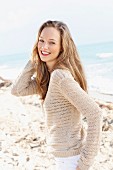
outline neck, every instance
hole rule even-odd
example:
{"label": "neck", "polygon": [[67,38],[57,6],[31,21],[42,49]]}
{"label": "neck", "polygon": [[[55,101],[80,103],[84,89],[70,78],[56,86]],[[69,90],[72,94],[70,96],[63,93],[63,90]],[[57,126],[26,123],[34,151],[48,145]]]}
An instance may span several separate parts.
{"label": "neck", "polygon": [[49,72],[52,72],[53,68],[55,64],[55,62],[51,62],[49,63],[47,62],[46,64]]}

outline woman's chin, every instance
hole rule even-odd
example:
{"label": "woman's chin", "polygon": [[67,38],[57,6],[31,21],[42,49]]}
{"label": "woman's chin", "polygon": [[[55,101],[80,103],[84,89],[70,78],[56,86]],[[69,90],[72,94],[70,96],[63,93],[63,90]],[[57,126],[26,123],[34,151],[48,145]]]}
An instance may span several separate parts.
{"label": "woman's chin", "polygon": [[41,61],[46,62],[47,62],[47,58],[41,57],[40,56]]}

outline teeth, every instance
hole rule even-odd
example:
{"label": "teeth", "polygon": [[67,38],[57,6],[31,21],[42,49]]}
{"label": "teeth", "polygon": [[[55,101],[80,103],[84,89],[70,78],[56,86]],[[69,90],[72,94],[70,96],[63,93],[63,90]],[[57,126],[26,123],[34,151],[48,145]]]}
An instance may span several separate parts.
{"label": "teeth", "polygon": [[50,54],[47,52],[43,52],[42,50],[42,54]]}

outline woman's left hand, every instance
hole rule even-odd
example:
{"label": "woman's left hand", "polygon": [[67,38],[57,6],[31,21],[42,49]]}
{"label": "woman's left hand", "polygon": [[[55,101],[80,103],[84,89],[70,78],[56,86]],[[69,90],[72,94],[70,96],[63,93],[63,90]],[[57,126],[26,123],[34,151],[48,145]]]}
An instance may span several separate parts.
{"label": "woman's left hand", "polygon": [[81,169],[77,166],[76,170],[80,170]]}

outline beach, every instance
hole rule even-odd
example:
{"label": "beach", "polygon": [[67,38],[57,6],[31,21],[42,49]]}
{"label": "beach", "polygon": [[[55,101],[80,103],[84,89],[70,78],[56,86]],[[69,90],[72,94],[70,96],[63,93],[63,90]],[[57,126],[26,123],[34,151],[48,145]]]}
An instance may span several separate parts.
{"label": "beach", "polygon": [[[55,170],[55,164],[53,156],[48,154],[46,150],[45,126],[45,122],[43,113],[39,99],[37,95],[22,97],[18,97],[11,95],[11,85],[13,82],[23,69],[28,61],[28,56],[31,56],[27,53],[23,54],[17,54],[2,56],[0,56],[0,170]],[[102,133],[101,146],[99,152],[91,169],[89,170],[113,170],[113,52],[112,50],[113,42],[111,43],[100,44],[94,45],[88,45],[78,49],[83,62],[85,69],[88,82],[88,93],[95,101],[101,107],[103,116],[102,129]],[[85,120],[83,125],[87,126]]]}
{"label": "beach", "polygon": [[[46,170],[51,170],[55,169],[55,165],[54,158],[46,153],[46,143],[45,132],[44,117],[39,99],[37,95],[22,97],[18,97],[11,95],[11,84],[1,84],[4,85],[0,89],[0,146],[0,170],[43,170],[48,169]],[[92,170],[113,170],[113,163],[112,165],[113,159],[113,103],[105,101],[99,100],[95,97],[94,99],[102,109],[103,118],[102,131],[102,135],[101,146],[99,152],[91,169]]]}

